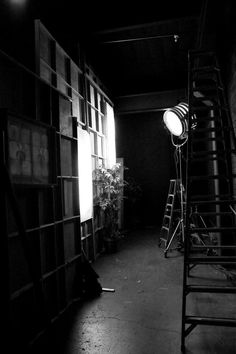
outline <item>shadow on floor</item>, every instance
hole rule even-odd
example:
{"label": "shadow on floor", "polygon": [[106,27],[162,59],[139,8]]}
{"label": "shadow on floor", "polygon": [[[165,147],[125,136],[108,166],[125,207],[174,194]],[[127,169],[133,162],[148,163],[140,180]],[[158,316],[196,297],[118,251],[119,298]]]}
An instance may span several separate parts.
{"label": "shadow on floor", "polygon": [[[99,281],[104,288],[115,289],[115,292],[103,292],[100,296],[82,303],[76,301],[61,321],[52,328],[49,334],[39,341],[31,353],[36,354],[54,353],[59,354],[159,354],[180,354],[182,291],[182,275],[183,255],[177,251],[169,252],[168,259],[164,257],[163,250],[158,247],[158,229],[147,229],[130,232],[126,237],[117,253],[101,256],[92,266],[99,275]],[[197,328],[187,337],[186,342],[187,347],[186,354],[202,354],[209,353],[220,354],[224,353],[231,354],[236,353],[236,336],[235,329],[209,328]],[[214,308],[214,303],[206,294],[203,302],[209,302]],[[200,303],[196,301],[193,305],[195,309]],[[232,310],[235,305],[228,300]]]}

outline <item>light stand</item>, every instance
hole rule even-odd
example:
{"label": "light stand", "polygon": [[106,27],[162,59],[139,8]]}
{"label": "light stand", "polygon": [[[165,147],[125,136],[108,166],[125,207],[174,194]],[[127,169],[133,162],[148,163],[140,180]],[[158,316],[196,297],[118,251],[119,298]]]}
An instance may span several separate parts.
{"label": "light stand", "polygon": [[[181,249],[184,245],[184,226],[185,204],[183,180],[182,169],[182,148],[188,140],[188,131],[189,127],[188,123],[189,109],[188,104],[184,102],[180,102],[178,105],[173,107],[166,110],[163,116],[163,120],[166,127],[171,134],[171,141],[176,150],[175,152],[177,160],[176,166],[177,180],[177,192],[180,197],[180,216],[179,220],[169,241],[166,245],[164,252],[165,257],[173,242],[177,233],[179,229],[181,234],[180,245],[176,249]],[[196,126],[196,117],[191,115],[190,124],[193,130]]]}
{"label": "light stand", "polygon": [[185,142],[181,144],[174,144],[173,139],[173,135],[172,138],[172,142],[176,148],[177,160],[178,158],[179,166],[179,171],[177,166],[177,177],[178,175],[177,182],[177,192],[180,196],[180,217],[178,222],[170,239],[164,250],[164,255],[166,258],[167,254],[167,253],[171,246],[174,240],[176,235],[178,235],[177,231],[180,231],[181,235],[180,244],[178,248],[177,246],[177,249],[181,249],[183,247],[184,243],[184,211],[185,213],[184,206],[185,203],[184,198],[184,190],[182,174],[182,153],[181,148],[185,143],[188,140],[185,140]]}

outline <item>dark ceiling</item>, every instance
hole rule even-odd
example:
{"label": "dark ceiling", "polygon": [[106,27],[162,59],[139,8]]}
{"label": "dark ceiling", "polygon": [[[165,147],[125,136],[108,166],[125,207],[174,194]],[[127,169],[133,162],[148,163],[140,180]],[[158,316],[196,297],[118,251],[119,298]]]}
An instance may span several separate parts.
{"label": "dark ceiling", "polygon": [[21,21],[21,22],[39,18],[63,47],[67,50],[79,40],[81,46],[85,51],[89,62],[108,90],[112,97],[183,88],[187,85],[187,56],[188,50],[194,48],[197,38],[199,21],[203,0],[193,1],[174,1],[136,2],[132,3],[127,1],[110,1],[84,2],[73,0],[4,0],[3,13],[7,24]]}

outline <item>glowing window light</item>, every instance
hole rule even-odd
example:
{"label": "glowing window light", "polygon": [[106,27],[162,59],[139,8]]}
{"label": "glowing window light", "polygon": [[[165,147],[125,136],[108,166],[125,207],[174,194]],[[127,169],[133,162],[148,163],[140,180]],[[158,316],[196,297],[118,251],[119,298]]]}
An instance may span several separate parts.
{"label": "glowing window light", "polygon": [[110,168],[116,163],[116,153],[115,134],[115,123],[113,107],[111,106],[107,103],[107,167]]}
{"label": "glowing window light", "polygon": [[93,195],[92,172],[91,149],[90,141],[90,137],[88,132],[78,127],[78,159],[79,181],[79,198],[80,214],[80,218],[81,222],[87,221],[93,217]]}

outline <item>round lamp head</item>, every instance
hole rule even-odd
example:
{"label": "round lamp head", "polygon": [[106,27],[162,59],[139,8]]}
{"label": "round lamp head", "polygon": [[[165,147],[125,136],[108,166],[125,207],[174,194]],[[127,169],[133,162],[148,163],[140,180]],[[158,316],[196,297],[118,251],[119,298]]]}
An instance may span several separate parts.
{"label": "round lamp head", "polygon": [[188,117],[188,104],[182,102],[176,106],[172,108],[166,110],[163,116],[163,121],[170,133],[180,138],[181,139],[186,138],[188,130],[187,115]]}

